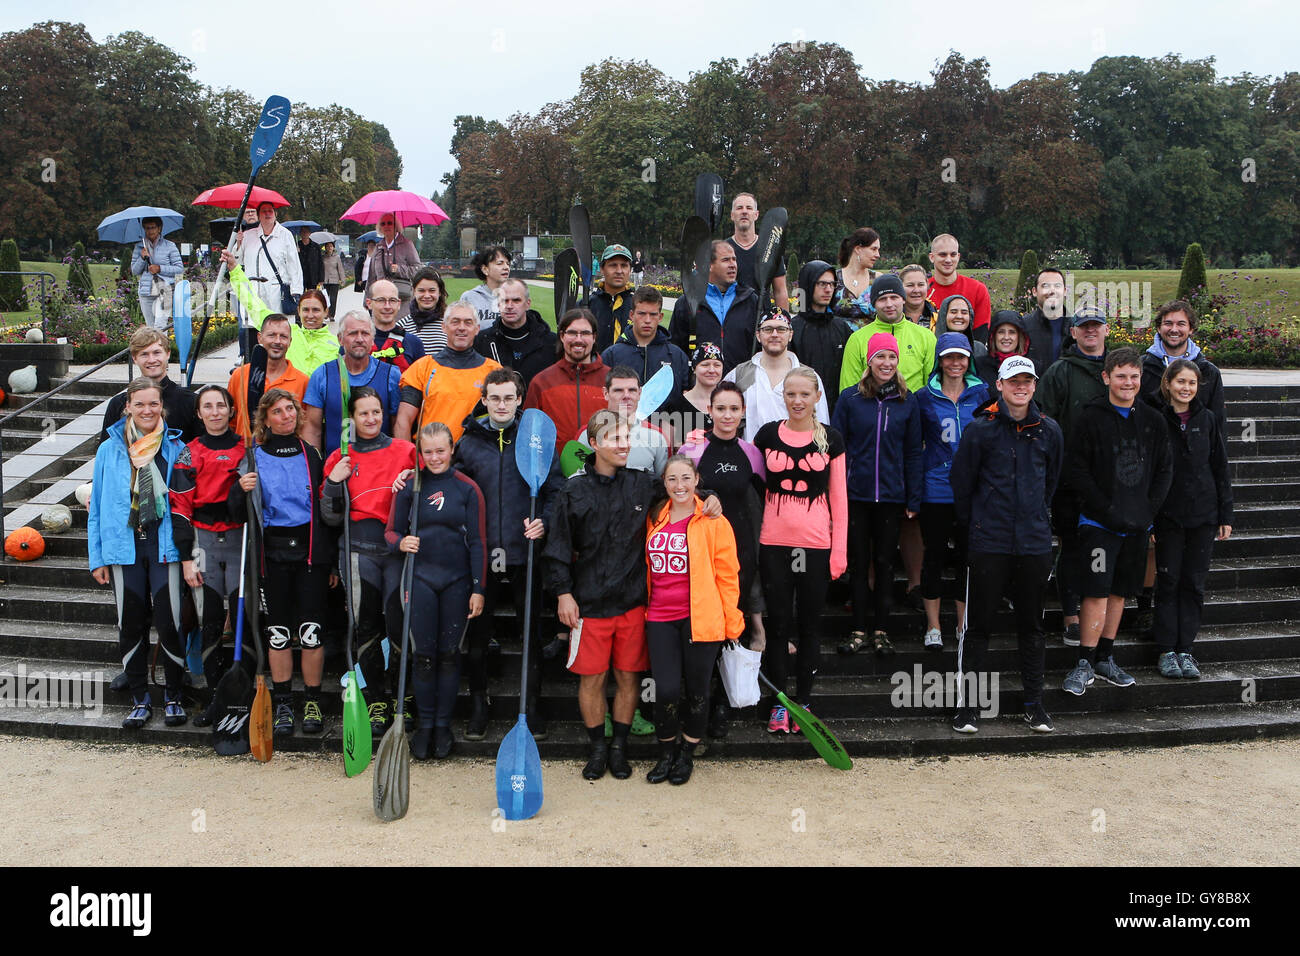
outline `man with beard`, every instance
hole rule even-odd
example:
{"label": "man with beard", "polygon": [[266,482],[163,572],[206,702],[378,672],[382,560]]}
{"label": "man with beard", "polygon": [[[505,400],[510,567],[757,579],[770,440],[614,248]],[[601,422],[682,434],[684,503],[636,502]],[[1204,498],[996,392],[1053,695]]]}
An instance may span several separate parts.
{"label": "man with beard", "polygon": [[570,309],[560,320],[557,331],[562,352],[559,360],[535,376],[527,391],[524,408],[539,408],[556,424],[556,455],[560,455],[566,442],[579,438],[592,414],[606,407],[605,384],[608,369],[594,349],[597,320],[587,308]]}
{"label": "man with beard", "polygon": [[[267,354],[265,391],[278,388],[291,392],[301,401],[308,384],[309,376],[296,368],[285,358],[292,338],[289,318],[277,312],[264,317],[257,339]],[[247,404],[247,395],[250,366],[246,363],[234,369],[227,386],[234,403],[234,412],[231,424],[233,429],[247,441],[251,438],[251,426]]]}
{"label": "man with beard", "polygon": [[1033,310],[1024,316],[1024,329],[1030,341],[1028,357],[1035,362],[1037,373],[1040,377],[1059,358],[1063,348],[1070,344],[1069,321],[1063,316],[1063,302],[1065,290],[1064,274],[1057,267],[1049,266],[1041,270],[1036,277],[1033,291],[1037,304]]}
{"label": "man with beard", "polygon": [[829,391],[823,390],[829,412],[833,412],[838,395],[845,346],[855,330],[848,320],[834,314],[831,304],[836,285],[834,267],[822,260],[811,260],[801,268],[798,279],[803,310],[793,318],[790,348],[798,360],[814,369],[823,383],[829,383]]}

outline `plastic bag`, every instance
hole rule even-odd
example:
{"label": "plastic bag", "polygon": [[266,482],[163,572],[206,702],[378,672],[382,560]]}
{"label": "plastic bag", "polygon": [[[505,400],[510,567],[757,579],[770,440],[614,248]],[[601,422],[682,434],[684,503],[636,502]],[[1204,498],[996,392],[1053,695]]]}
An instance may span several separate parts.
{"label": "plastic bag", "polygon": [[720,661],[720,671],[723,685],[731,705],[736,708],[751,706],[757,704],[760,698],[760,692],[758,675],[762,656],[761,652],[746,649],[738,643],[729,643],[722,649]]}

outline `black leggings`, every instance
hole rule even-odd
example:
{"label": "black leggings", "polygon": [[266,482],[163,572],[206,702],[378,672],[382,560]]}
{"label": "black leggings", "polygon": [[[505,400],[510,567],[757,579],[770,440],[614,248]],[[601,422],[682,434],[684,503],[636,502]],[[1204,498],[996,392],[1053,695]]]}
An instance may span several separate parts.
{"label": "black leggings", "polygon": [[[676,739],[679,732],[697,740],[702,738],[705,732],[710,700],[710,680],[721,642],[692,642],[689,618],[668,622],[646,622],[646,635],[654,684],[654,720],[657,736],[662,740]],[[685,685],[685,718],[680,717],[683,681]]]}
{"label": "black leggings", "polygon": [[179,698],[182,690],[185,661],[179,638],[180,572],[180,563],[163,563],[158,560],[158,535],[156,525],[145,538],[135,537],[136,561],[130,565],[111,565],[111,579],[118,611],[119,643],[123,666],[134,699],[143,700],[148,690],[149,618],[152,603],[152,618],[163,652],[167,699]]}
{"label": "black leggings", "polygon": [[967,558],[967,529],[957,521],[955,506],[951,504],[925,502],[922,506],[920,514],[921,529],[924,546],[924,555],[921,580],[921,591],[923,599],[934,600],[942,597],[942,573],[949,556],[948,544],[951,539],[955,544],[954,554],[958,577],[958,601],[964,601],[964,581]]}
{"label": "black leggings", "polygon": [[814,673],[820,661],[820,644],[823,614],[830,577],[830,549],[795,548],[760,544],[760,565],[768,611],[767,640],[764,662],[767,676],[779,690],[784,691],[787,677],[787,642],[798,633],[796,702],[807,704],[811,697]]}
{"label": "black leggings", "polygon": [[1161,651],[1190,652],[1200,627],[1204,600],[1204,592],[1217,525],[1186,528],[1159,519],[1155,526],[1156,576],[1154,602],[1154,621],[1156,641]]}
{"label": "black leggings", "polygon": [[469,600],[473,590],[471,579],[467,576],[440,588],[420,579],[418,569],[410,594],[412,642],[414,646],[414,687],[420,728],[450,727],[460,675],[460,644],[466,632]]}
{"label": "black leggings", "polygon": [[[355,659],[360,665],[367,690],[367,700],[373,702],[394,689],[393,681],[396,674],[402,617],[401,597],[399,593],[402,562],[398,557],[372,555],[354,550],[352,554],[353,572],[348,582],[354,593],[354,623]],[[387,667],[381,643],[387,637],[390,641],[390,651]]]}
{"label": "black leggings", "polygon": [[[896,503],[849,501],[849,553],[854,629],[866,631],[869,626],[867,604],[872,604],[872,626],[877,630],[885,631],[892,603],[894,556],[898,546],[903,505]],[[875,588],[869,587],[868,564],[875,564]]]}

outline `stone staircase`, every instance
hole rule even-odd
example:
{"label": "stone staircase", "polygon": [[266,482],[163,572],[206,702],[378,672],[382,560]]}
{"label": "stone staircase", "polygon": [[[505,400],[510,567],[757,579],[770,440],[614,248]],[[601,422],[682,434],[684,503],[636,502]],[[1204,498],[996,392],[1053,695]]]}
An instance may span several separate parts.
{"label": "stone staircase", "polygon": [[[1117,660],[1137,678],[1137,687],[1121,689],[1098,682],[1080,699],[1058,689],[1077,652],[1060,643],[1061,613],[1053,603],[1045,613],[1048,635],[1046,707],[1056,722],[1055,734],[1034,734],[1019,719],[1021,701],[1014,637],[998,636],[991,643],[989,666],[1000,674],[1000,719],[985,718],[976,736],[955,735],[948,726],[949,709],[911,688],[925,673],[955,671],[954,620],[947,601],[942,625],[948,643],[941,654],[921,650],[922,615],[897,602],[889,627],[899,651],[891,658],[837,656],[833,649],[849,628],[844,586],[833,588],[825,624],[824,652],[814,696],[816,710],[854,756],[1069,750],[1230,740],[1300,732],[1300,386],[1227,386],[1236,511],[1233,537],[1215,546],[1203,626],[1195,651],[1204,676],[1200,681],[1172,681],[1157,676],[1154,646],[1122,628],[1115,649]],[[0,672],[78,671],[83,697],[105,702],[101,717],[69,709],[43,710],[0,706],[0,732],[113,742],[132,741],[210,746],[210,730],[164,727],[159,716],[142,733],[125,736],[119,726],[130,702],[107,688],[119,668],[113,603],[109,590],[93,584],[85,564],[85,512],[70,498],[73,488],[88,478],[101,409],[89,434],[82,418],[119,387],[113,383],[81,383],[76,395],[56,396],[34,420],[4,433],[7,527],[36,522],[41,508],[54,499],[71,505],[74,528],[47,538],[46,556],[32,563],[3,562],[0,571]],[[485,742],[457,741],[458,753],[492,758],[518,712],[519,657],[513,608],[498,610],[502,652],[489,658],[493,718]],[[544,665],[542,694],[551,732],[538,746],[545,757],[584,756],[587,737],[577,718],[576,681],[557,660]],[[808,757],[814,752],[799,736],[767,735],[752,707],[737,716],[726,739],[710,742],[710,753],[742,757]],[[326,669],[326,734],[275,741],[279,750],[341,750],[337,666]],[[50,419],[60,424],[58,454],[29,475],[11,477],[11,461],[31,455]],[[653,757],[652,740],[632,738],[634,758]],[[457,708],[456,736],[462,735],[469,699],[463,692]],[[208,690],[193,689],[191,704],[207,701]],[[1010,613],[1002,613],[1000,630],[1011,632]]]}

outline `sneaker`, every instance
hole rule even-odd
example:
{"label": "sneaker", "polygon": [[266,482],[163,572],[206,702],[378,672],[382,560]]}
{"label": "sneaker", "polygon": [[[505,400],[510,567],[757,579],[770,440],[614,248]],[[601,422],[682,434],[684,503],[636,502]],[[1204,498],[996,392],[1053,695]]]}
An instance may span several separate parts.
{"label": "sneaker", "polygon": [[323,717],[319,702],[315,700],[307,700],[304,705],[302,721],[302,729],[305,734],[320,734],[323,730]]}
{"label": "sneaker", "polygon": [[784,732],[788,734],[791,730],[788,712],[784,706],[776,705],[772,709],[767,726],[767,732],[772,733]]}
{"label": "sneaker", "polygon": [[388,714],[389,706],[386,700],[379,700],[368,704],[368,712],[373,738],[379,738],[383,736],[388,726],[389,720]]}
{"label": "sneaker", "polygon": [[962,708],[957,711],[952,723],[952,729],[956,732],[966,734],[974,734],[978,732],[978,713],[972,708]]}
{"label": "sneaker", "polygon": [[1076,696],[1081,696],[1085,693],[1086,687],[1092,684],[1095,679],[1093,667],[1087,660],[1081,658],[1078,663],[1069,673],[1063,683],[1063,690]]}
{"label": "sneaker", "polygon": [[926,650],[942,650],[943,646],[943,641],[941,631],[937,628],[930,628],[925,633],[923,643]]}
{"label": "sneaker", "polygon": [[124,729],[141,729],[152,716],[152,710],[150,697],[147,693],[143,700],[135,700],[133,708],[121,724]]}
{"label": "sneaker", "polygon": [[273,731],[273,737],[285,737],[292,736],[294,731],[294,716],[292,704],[288,700],[283,700],[274,704]]}
{"label": "sneaker", "polygon": [[1063,643],[1067,646],[1080,646],[1080,633],[1078,622],[1066,625],[1063,635]]}
{"label": "sneaker", "polygon": [[1183,677],[1183,673],[1178,659],[1178,655],[1173,651],[1166,651],[1161,653],[1158,659],[1158,669],[1161,676],[1166,678],[1179,679]]}
{"label": "sneaker", "polygon": [[1045,733],[1053,732],[1054,727],[1051,719],[1040,702],[1025,706],[1025,721],[1033,731]]}
{"label": "sneaker", "polygon": [[1136,685],[1136,680],[1130,675],[1117,665],[1112,655],[1104,661],[1099,661],[1094,668],[1096,675],[1116,686],[1125,687]]}
{"label": "sneaker", "polygon": [[655,731],[655,726],[652,722],[645,719],[639,712],[634,712],[630,733],[636,736],[645,736],[652,735]]}
{"label": "sneaker", "polygon": [[[795,719],[792,715],[789,717],[790,733],[795,734],[800,733],[800,727]],[[803,704],[804,709],[811,713],[810,705]]]}
{"label": "sneaker", "polygon": [[1190,653],[1181,652],[1177,654],[1177,662],[1181,669],[1181,677],[1191,679],[1200,679],[1201,673],[1197,663]]}
{"label": "sneaker", "polygon": [[187,720],[187,716],[179,699],[177,698],[169,698],[165,700],[164,709],[164,722],[165,726],[179,726],[185,724]]}

